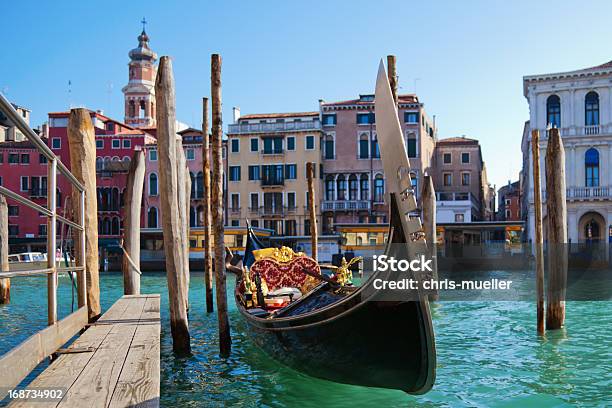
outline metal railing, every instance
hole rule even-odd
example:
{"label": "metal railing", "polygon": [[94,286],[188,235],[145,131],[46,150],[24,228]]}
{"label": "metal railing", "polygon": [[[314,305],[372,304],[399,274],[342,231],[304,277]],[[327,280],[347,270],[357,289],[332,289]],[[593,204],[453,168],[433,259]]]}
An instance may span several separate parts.
{"label": "metal railing", "polygon": [[304,121],[269,123],[248,123],[228,124],[228,134],[255,133],[264,133],[275,132],[317,130],[321,128],[319,120],[317,118],[316,120]]}
{"label": "metal railing", "polygon": [[369,210],[371,206],[371,202],[368,200],[326,200],[322,202],[322,211],[350,211]]}
{"label": "metal railing", "polygon": [[[57,321],[57,283],[58,273],[78,272],[78,309],[87,306],[85,287],[86,283],[85,264],[85,192],[84,187],[36,133],[29,126],[4,96],[0,92],[0,110],[22,133],[47,160],[47,208],[40,205],[0,185],[0,194],[38,212],[47,217],[47,268],[31,270],[0,272],[0,278],[39,275],[47,275],[48,325],[54,325]],[[56,252],[57,244],[57,221],[65,224],[78,231],[80,255],[79,265],[57,268]],[[75,222],[57,214],[57,198],[56,191],[58,171],[79,191],[79,221]]]}

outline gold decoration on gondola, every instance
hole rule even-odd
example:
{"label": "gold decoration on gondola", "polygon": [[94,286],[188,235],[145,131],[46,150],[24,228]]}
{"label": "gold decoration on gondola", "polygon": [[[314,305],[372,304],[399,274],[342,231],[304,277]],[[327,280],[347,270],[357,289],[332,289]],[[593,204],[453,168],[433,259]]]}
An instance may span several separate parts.
{"label": "gold decoration on gondola", "polygon": [[342,286],[352,283],[353,276],[352,272],[351,267],[355,264],[362,261],[363,257],[353,257],[350,261],[346,261],[345,257],[342,257],[341,264],[340,266],[330,265],[321,265],[321,267],[328,269],[333,270],[336,277],[336,281]]}
{"label": "gold decoration on gondola", "polygon": [[304,252],[295,252],[290,248],[284,246],[280,248],[266,248],[252,251],[256,262],[257,261],[266,258],[271,258],[280,263],[286,263],[291,262],[294,258],[299,257],[305,256]]}

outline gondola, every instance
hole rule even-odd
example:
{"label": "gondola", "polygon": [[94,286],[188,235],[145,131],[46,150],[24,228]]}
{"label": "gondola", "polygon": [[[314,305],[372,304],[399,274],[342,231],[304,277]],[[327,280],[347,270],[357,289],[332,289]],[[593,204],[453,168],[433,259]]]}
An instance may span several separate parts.
{"label": "gondola", "polygon": [[[235,296],[238,309],[248,325],[248,337],[274,359],[294,369],[311,376],[341,383],[402,390],[412,394],[421,394],[430,390],[434,383],[436,359],[433,330],[427,297],[423,296],[416,301],[381,301],[371,287],[374,279],[382,276],[379,271],[359,287],[338,283],[339,271],[346,274],[347,270],[336,271],[335,281],[321,272],[321,265],[304,254],[294,252],[288,248],[264,248],[248,226],[246,249],[241,268],[242,272],[236,283]],[[406,215],[407,191],[390,186],[390,226],[387,253],[391,243],[411,246],[421,222],[414,224]],[[280,286],[301,286],[300,297],[276,295]],[[264,282],[267,286],[268,298],[264,295]],[[379,117],[379,104],[377,100],[377,120]],[[379,98],[379,88],[377,83],[377,99]],[[406,180],[398,180],[399,186]],[[279,297],[286,299],[277,303]]]}

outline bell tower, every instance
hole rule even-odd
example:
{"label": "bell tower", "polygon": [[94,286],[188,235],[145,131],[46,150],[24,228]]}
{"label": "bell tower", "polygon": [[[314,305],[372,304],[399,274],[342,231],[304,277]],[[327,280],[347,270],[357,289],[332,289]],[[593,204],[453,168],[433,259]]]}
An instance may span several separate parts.
{"label": "bell tower", "polygon": [[145,30],[146,21],[143,17],[142,23],[143,27],[142,33],[138,37],[139,46],[129,51],[129,83],[122,90],[125,102],[125,112],[124,123],[137,127],[153,127],[156,125],[155,114],[155,93],[154,86],[157,70],[156,61],[158,55],[149,48],[149,38]]}

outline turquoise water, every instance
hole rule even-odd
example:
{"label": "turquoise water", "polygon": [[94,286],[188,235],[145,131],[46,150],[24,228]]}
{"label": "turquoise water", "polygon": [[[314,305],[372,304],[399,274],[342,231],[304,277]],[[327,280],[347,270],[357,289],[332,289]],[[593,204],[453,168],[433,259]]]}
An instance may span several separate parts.
{"label": "turquoise water", "polygon": [[[219,358],[217,345],[216,314],[205,314],[203,274],[192,274],[190,296],[191,309],[190,316],[193,356],[188,358],[176,358],[172,355],[165,274],[145,274],[142,278],[143,292],[162,294],[162,329],[161,404],[167,407],[205,407],[230,406],[253,407],[325,407],[329,406],[348,407],[374,406],[381,407],[527,407],[612,406],[612,339],[610,321],[612,302],[568,302],[567,309],[566,329],[548,334],[544,340],[535,335],[535,306],[527,302],[441,302],[432,306],[438,353],[437,381],[432,391],[423,396],[410,396],[402,392],[344,385],[311,378],[284,367],[269,358],[250,342],[235,307],[233,300],[229,300],[233,342],[232,356],[228,359]],[[12,305],[0,306],[0,355],[46,324],[46,278],[32,277],[12,280]],[[105,310],[123,293],[122,277],[118,274],[102,274],[101,279],[102,305]],[[64,316],[70,311],[71,293],[69,278],[60,278],[59,315]],[[228,288],[233,286],[230,278]]]}

